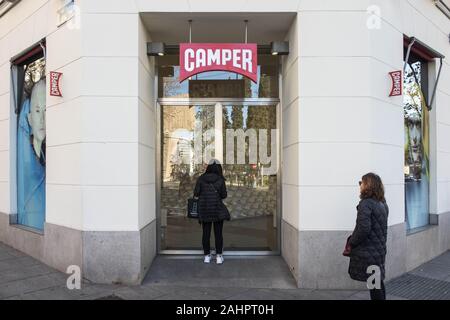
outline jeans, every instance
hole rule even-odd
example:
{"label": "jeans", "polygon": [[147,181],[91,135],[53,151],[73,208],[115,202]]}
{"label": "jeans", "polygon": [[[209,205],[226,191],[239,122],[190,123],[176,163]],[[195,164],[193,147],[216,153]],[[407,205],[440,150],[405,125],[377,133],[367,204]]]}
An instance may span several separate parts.
{"label": "jeans", "polygon": [[202,224],[203,232],[202,239],[202,243],[205,256],[206,255],[210,254],[210,238],[212,226],[213,223],[214,225],[214,230],[215,242],[216,254],[222,254],[223,246],[223,237],[222,233],[223,227],[223,221],[220,221],[216,222],[203,222]]}
{"label": "jeans", "polygon": [[386,300],[386,295],[385,288],[383,280],[381,280],[381,288],[379,289],[371,289],[370,292],[370,296],[371,300]]}

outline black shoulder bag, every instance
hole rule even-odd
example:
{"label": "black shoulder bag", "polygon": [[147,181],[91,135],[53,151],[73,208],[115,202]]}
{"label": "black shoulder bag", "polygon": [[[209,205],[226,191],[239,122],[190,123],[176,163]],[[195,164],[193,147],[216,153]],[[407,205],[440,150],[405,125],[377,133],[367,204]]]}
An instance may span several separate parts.
{"label": "black shoulder bag", "polygon": [[187,214],[188,218],[195,218],[195,219],[199,218],[198,207],[198,198],[194,198],[194,197],[192,198],[188,198],[188,203]]}

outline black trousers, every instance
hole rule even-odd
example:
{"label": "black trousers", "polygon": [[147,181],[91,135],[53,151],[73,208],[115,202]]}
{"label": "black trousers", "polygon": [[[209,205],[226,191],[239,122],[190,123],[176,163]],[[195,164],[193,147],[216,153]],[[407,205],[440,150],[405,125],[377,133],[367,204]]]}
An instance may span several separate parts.
{"label": "black trousers", "polygon": [[205,256],[206,255],[210,254],[210,240],[212,225],[214,225],[215,246],[216,250],[216,254],[222,254],[223,248],[223,233],[222,235],[223,227],[223,221],[220,221],[216,222],[202,222],[203,233],[202,238],[202,243]]}
{"label": "black trousers", "polygon": [[371,289],[370,292],[370,296],[371,300],[386,300],[386,295],[384,282],[385,281],[381,280],[381,288],[379,289]]}

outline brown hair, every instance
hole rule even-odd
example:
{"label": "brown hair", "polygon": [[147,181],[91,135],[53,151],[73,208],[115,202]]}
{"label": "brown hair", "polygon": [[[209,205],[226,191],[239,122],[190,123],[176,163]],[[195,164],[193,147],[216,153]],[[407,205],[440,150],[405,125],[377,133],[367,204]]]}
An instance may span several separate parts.
{"label": "brown hair", "polygon": [[376,174],[371,172],[366,174],[362,177],[362,181],[363,181],[366,187],[361,191],[360,198],[363,199],[372,198],[379,201],[384,202],[386,202],[384,195],[384,187],[381,178]]}

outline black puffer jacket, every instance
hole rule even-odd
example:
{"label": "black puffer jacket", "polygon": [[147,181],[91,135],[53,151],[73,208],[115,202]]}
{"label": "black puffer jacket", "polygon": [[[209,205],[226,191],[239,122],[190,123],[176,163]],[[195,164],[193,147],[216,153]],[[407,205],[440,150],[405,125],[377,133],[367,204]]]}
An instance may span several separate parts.
{"label": "black puffer jacket", "polygon": [[375,265],[380,267],[382,281],[385,277],[385,261],[386,251],[387,229],[387,224],[389,209],[386,203],[378,201],[374,199],[362,199],[357,207],[357,215],[356,226],[350,239],[351,248],[349,269],[348,271],[352,279],[360,281],[366,281],[371,274],[366,273],[368,266]]}
{"label": "black puffer jacket", "polygon": [[214,173],[204,173],[198,179],[194,191],[194,196],[199,197],[199,202],[198,206],[199,214],[199,222],[211,222],[225,220],[230,220],[230,214],[221,200],[227,198],[227,193],[225,181],[222,177]]}

